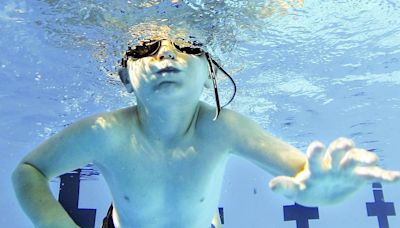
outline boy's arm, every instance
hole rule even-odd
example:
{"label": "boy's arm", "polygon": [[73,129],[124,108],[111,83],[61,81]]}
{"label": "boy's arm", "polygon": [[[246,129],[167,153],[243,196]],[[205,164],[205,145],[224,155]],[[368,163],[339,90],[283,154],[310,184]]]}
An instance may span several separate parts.
{"label": "boy's arm", "polygon": [[287,143],[269,134],[256,123],[242,115],[230,110],[224,109],[221,116],[225,126],[229,130],[225,130],[231,145],[232,153],[248,160],[252,162],[275,176],[280,175],[285,175],[292,176],[300,172],[304,168],[307,161],[305,154]]}
{"label": "boy's arm", "polygon": [[380,182],[394,182],[400,178],[400,172],[387,170],[381,168],[377,166],[378,158],[375,154],[365,150],[357,148],[351,140],[344,138],[340,138],[336,140],[327,148],[320,142],[312,142],[308,148],[306,155],[285,143],[267,134],[252,121],[232,111],[226,110],[223,120],[227,130],[233,153],[245,158],[260,166],[274,175],[280,175],[270,181],[269,186],[272,190],[283,195],[288,198],[302,204],[311,206],[336,203],[349,196],[366,183],[371,181]]}
{"label": "boy's arm", "polygon": [[48,181],[57,176],[83,166],[94,161],[94,153],[103,145],[98,144],[104,141],[103,136],[102,129],[96,122],[95,118],[88,118],[76,123],[50,138],[26,156],[17,167],[12,174],[12,179],[16,195],[22,207],[36,227],[78,227],[69,216],[59,203],[53,196],[48,185]]}
{"label": "boy's arm", "polygon": [[32,222],[35,227],[45,228],[56,227],[63,227],[67,228],[78,227],[70,217],[58,201],[53,196],[48,185],[48,178],[37,169],[29,164],[20,164],[14,172],[13,175],[13,181],[15,192],[21,206]]}

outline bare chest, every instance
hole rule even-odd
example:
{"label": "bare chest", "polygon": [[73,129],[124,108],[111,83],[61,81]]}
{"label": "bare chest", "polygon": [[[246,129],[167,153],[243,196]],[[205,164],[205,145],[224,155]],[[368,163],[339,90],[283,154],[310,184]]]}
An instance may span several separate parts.
{"label": "bare chest", "polygon": [[[133,141],[128,145],[116,147],[114,151],[110,151],[102,163],[98,165],[108,184],[113,196],[114,205],[117,209],[121,223],[140,224],[149,226],[148,222],[158,222],[153,218],[156,213],[160,227],[166,227],[172,225],[180,227],[179,223],[185,220],[184,224],[209,223],[213,213],[217,208],[227,155],[224,149],[212,143],[192,142],[166,148],[159,147],[145,141]],[[200,219],[205,221],[196,221]]]}

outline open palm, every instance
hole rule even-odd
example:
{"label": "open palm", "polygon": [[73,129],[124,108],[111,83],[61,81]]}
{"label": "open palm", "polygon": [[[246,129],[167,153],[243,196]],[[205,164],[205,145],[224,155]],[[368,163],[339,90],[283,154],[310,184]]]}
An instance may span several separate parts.
{"label": "open palm", "polygon": [[326,149],[324,145],[317,141],[310,144],[307,150],[308,163],[303,170],[294,177],[284,176],[279,176],[272,179],[269,184],[270,188],[274,191],[281,194],[290,199],[304,205],[312,206],[335,203],[340,201],[353,193],[367,182],[394,182],[400,178],[400,172],[385,170],[377,166],[378,156],[374,153],[362,149],[356,148],[351,140],[344,138],[340,138],[336,140]]}

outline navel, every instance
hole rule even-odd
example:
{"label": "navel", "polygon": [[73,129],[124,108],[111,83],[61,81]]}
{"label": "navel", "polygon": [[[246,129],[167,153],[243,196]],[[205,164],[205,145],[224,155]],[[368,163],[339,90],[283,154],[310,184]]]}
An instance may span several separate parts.
{"label": "navel", "polygon": [[129,202],[130,200],[130,198],[128,196],[124,195],[124,199]]}

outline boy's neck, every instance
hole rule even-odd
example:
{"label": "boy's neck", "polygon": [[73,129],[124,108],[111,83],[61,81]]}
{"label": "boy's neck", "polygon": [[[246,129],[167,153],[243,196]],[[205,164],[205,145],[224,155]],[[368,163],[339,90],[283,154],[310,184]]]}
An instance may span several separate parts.
{"label": "boy's neck", "polygon": [[136,108],[138,124],[143,134],[149,139],[158,141],[162,143],[168,144],[182,140],[182,139],[193,131],[197,119],[200,106],[200,101],[195,104],[165,105],[157,107],[153,106],[146,106],[138,102],[137,108]]}

